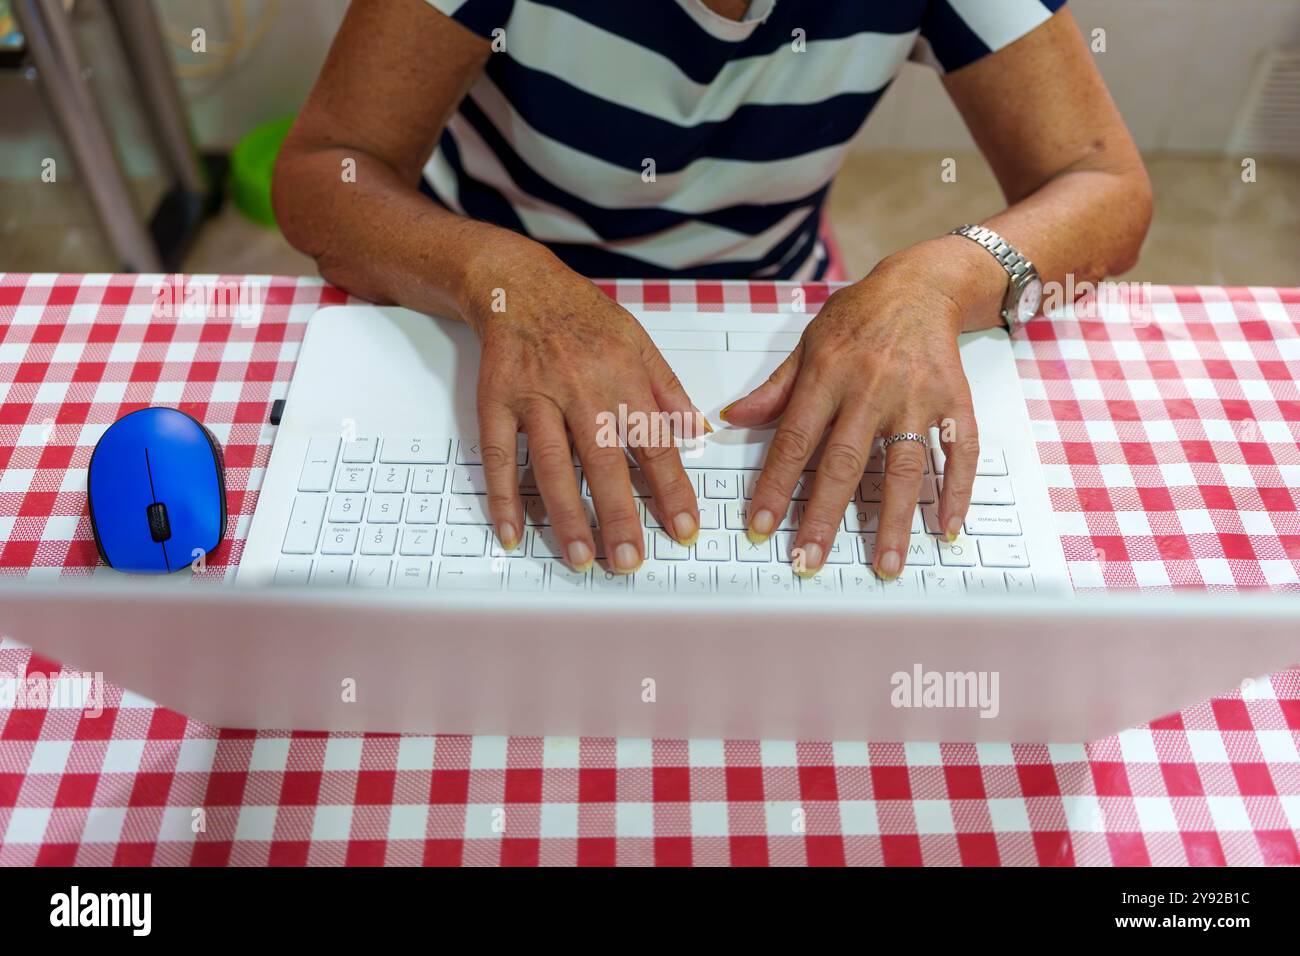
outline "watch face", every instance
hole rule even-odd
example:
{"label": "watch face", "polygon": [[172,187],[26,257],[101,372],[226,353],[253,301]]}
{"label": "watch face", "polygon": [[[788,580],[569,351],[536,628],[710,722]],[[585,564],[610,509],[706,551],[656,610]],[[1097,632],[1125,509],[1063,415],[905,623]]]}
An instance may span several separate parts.
{"label": "watch face", "polygon": [[1041,280],[1034,278],[1022,289],[1017,306],[1017,315],[1020,323],[1026,322],[1036,315],[1041,304],[1043,287]]}

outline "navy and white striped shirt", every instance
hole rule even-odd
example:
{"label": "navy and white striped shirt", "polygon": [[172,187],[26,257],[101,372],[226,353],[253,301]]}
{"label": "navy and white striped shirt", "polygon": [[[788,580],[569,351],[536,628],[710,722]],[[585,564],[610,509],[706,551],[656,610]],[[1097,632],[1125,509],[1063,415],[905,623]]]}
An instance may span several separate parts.
{"label": "navy and white striped shirt", "polygon": [[576,272],[593,277],[820,278],[827,262],[818,239],[822,205],[845,149],[920,39],[929,43],[927,60],[943,71],[960,68],[1014,41],[1046,21],[1066,0],[751,0],[747,17],[736,22],[712,12],[701,0],[428,0],[433,6],[499,47],[446,129],[425,171],[428,192],[453,211],[519,231],[547,245]]}

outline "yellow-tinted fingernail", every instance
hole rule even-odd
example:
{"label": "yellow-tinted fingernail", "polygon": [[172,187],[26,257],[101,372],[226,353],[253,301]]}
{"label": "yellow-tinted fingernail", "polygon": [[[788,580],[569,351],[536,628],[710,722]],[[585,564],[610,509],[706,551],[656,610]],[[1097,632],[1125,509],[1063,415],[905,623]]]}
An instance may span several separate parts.
{"label": "yellow-tinted fingernail", "polygon": [[674,536],[679,543],[688,547],[696,543],[699,536],[699,529],[696,519],[688,513],[681,513],[674,518],[673,523]]}
{"label": "yellow-tinted fingernail", "polygon": [[709,434],[713,433],[714,429],[709,420],[705,417],[703,421],[704,430],[705,434]]}
{"label": "yellow-tinted fingernail", "polygon": [[756,513],[752,518],[746,531],[748,540],[754,544],[761,544],[768,540],[775,528],[775,516],[765,509]]}
{"label": "yellow-tinted fingernail", "polygon": [[724,422],[728,422],[728,415],[738,401],[732,403],[725,407],[719,412],[719,416]]}
{"label": "yellow-tinted fingernail", "polygon": [[956,541],[962,529],[962,519],[955,516],[949,520],[946,530],[945,539],[949,544]]}

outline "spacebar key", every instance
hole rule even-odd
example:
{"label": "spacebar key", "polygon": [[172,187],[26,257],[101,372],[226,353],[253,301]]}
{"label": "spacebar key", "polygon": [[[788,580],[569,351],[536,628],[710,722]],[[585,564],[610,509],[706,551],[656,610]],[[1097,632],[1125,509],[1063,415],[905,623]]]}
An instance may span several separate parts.
{"label": "spacebar key", "polygon": [[498,560],[451,560],[445,559],[440,562],[437,578],[437,588],[449,590],[499,590],[502,583],[503,572],[502,563]]}

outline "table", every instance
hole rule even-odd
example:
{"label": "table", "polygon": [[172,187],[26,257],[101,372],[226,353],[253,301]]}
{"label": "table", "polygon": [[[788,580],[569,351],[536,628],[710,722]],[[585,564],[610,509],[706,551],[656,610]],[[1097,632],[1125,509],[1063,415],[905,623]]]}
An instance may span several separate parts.
{"label": "table", "polygon": [[[0,864],[819,864],[1142,865],[1300,863],[1300,669],[1245,682],[1242,688],[1102,741],[1051,745],[522,738],[256,733],[209,728],[114,687],[99,721],[67,706],[0,711]],[[1071,312],[1034,322],[1015,342],[1017,361],[1075,587],[1300,588],[1300,388],[1300,289],[1155,287],[1148,322],[1117,313],[1082,321]],[[208,424],[225,446],[232,535],[210,559],[206,575],[223,577],[237,564],[275,430],[267,422],[271,401],[285,394],[306,320],[319,306],[347,302],[347,295],[316,280],[246,277],[265,294],[253,321],[201,315],[154,319],[155,276],[0,276],[0,573],[65,576],[90,574],[97,561],[84,501],[85,468],[96,438],[120,415],[150,403],[178,406]],[[814,310],[829,293],[825,284],[616,282],[602,287],[625,306],[782,311],[801,287]],[[9,640],[0,644],[0,672],[47,674],[59,667]],[[195,808],[204,808],[205,826],[194,833]]]}

